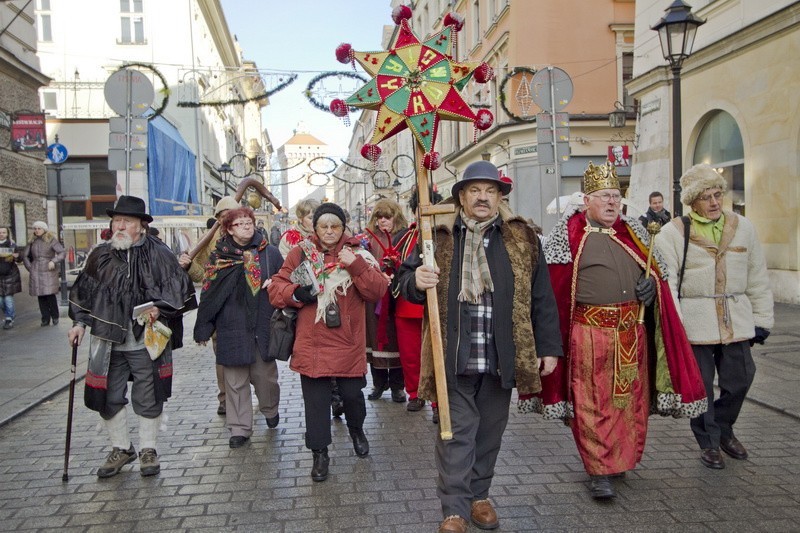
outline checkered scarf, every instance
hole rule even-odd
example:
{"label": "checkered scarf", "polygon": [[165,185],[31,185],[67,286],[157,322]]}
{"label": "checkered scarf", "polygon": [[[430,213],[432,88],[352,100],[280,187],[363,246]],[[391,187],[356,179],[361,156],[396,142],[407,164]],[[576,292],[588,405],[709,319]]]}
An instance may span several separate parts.
{"label": "checkered scarf", "polygon": [[469,218],[462,209],[460,214],[462,222],[467,227],[463,256],[461,276],[461,289],[458,295],[458,300],[476,304],[480,302],[480,296],[486,291],[493,292],[494,288],[483,242],[483,236],[487,229],[492,225],[499,215],[496,215],[490,219],[482,222]]}

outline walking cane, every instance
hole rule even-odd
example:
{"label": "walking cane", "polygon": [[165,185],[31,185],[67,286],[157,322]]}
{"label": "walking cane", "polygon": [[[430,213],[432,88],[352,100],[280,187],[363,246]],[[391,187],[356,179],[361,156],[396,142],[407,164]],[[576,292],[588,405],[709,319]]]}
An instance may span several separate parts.
{"label": "walking cane", "polygon": [[[646,228],[651,237],[650,241],[645,272],[645,279],[648,279],[650,275],[650,270],[652,263],[655,236],[660,232],[661,226],[658,222],[653,221],[648,224]],[[639,324],[643,324],[645,320],[644,319],[646,306],[641,302],[639,310],[637,321]]]}
{"label": "walking cane", "polygon": [[72,347],[71,366],[70,370],[71,376],[69,394],[67,423],[65,449],[64,462],[64,471],[62,477],[62,482],[66,482],[70,479],[68,473],[70,448],[74,401],[74,394],[76,378],[76,369],[77,359],[78,341],[76,336],[73,342]]}

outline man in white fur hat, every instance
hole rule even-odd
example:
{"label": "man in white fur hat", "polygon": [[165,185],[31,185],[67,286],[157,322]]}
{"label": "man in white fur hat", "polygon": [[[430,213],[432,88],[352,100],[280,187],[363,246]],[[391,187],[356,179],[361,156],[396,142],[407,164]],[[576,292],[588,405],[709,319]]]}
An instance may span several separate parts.
{"label": "man in white fur hat", "polygon": [[[681,202],[692,207],[688,216],[680,217],[665,225],[656,241],[656,246],[663,256],[670,272],[669,284],[682,316],[685,329],[701,371],[708,396],[708,412],[691,420],[691,426],[701,450],[700,460],[707,468],[722,469],[725,465],[720,449],[733,459],[745,460],[749,453],[735,436],[733,428],[755,373],[755,366],[749,348],[755,343],[763,344],[773,326],[773,296],[770,290],[765,258],[752,223],[744,217],[724,208],[727,184],[725,178],[706,163],[691,167],[681,178]],[[715,372],[719,375],[720,397],[715,401],[713,388]]]}

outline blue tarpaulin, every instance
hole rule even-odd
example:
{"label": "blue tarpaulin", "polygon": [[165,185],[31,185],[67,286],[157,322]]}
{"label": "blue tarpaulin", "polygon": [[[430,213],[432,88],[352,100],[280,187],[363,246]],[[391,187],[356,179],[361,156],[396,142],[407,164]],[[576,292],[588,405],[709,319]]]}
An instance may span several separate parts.
{"label": "blue tarpaulin", "polygon": [[199,204],[196,180],[196,157],[183,139],[175,126],[161,116],[148,120],[148,191],[150,215],[170,215],[189,214],[186,204]]}

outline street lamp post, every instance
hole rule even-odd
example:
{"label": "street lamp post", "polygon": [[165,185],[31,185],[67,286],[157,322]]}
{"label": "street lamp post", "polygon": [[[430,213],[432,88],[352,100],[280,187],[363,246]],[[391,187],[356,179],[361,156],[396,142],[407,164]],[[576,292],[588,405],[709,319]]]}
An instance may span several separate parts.
{"label": "street lamp post", "polygon": [[231,166],[226,162],[225,162],[217,169],[223,176],[224,195],[228,197],[228,178],[230,174],[231,174],[233,170]]}
{"label": "street lamp post", "polygon": [[676,0],[665,10],[666,14],[652,29],[658,32],[663,56],[670,64],[673,76],[672,100],[673,188],[673,215],[678,216],[682,215],[682,205],[680,199],[681,188],[680,179],[682,172],[681,100],[680,75],[683,61],[691,54],[697,28],[706,22],[690,12],[692,7],[681,0]]}

